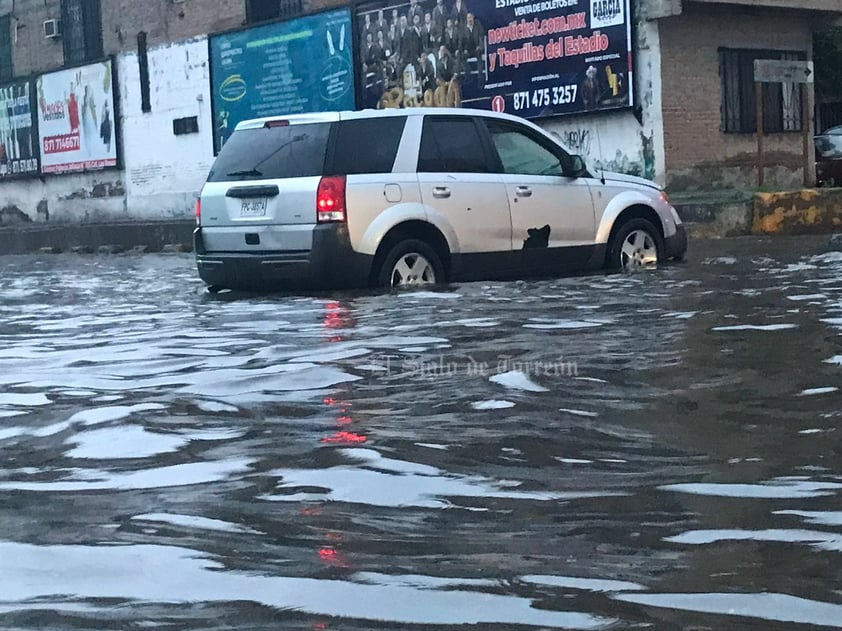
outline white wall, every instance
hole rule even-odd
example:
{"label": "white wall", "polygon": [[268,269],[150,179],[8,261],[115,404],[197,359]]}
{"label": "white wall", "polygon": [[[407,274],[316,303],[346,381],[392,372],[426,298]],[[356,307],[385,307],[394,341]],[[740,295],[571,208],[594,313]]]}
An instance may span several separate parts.
{"label": "white wall", "polygon": [[541,126],[561,140],[570,150],[583,156],[590,167],[633,174],[653,179],[663,184],[665,180],[665,156],[662,109],[661,105],[660,54],[658,38],[658,22],[641,20],[638,25],[636,47],[634,84],[636,104],[641,110],[642,124],[631,110],[625,110],[584,115],[559,117],[538,122]]}
{"label": "white wall", "polygon": [[[123,172],[114,170],[91,174],[64,175],[11,181],[0,183],[0,210],[5,210],[4,215],[24,215],[33,221],[78,222],[117,221],[130,218],[126,211]],[[13,213],[7,209],[15,209]]]}
{"label": "white wall", "polygon": [[[189,217],[213,161],[210,103],[210,84],[207,39],[203,37],[148,50],[148,57],[151,92],[151,113],[142,113],[141,105],[140,76],[137,53],[128,53],[121,56],[117,65],[122,107],[127,213],[132,216],[148,219]],[[199,133],[177,136],[173,132],[173,119],[198,116]]]}
{"label": "white wall", "polygon": [[[85,174],[55,176],[0,183],[0,213],[5,208],[17,209],[34,221],[86,222],[143,219],[186,219],[191,217],[195,201],[213,161],[209,66],[207,37],[151,48],[148,53],[151,92],[151,112],[142,112],[138,55],[134,52],[124,53],[117,58],[117,80],[119,88],[120,137],[124,169]],[[584,156],[589,166],[651,177],[664,184],[665,172],[658,22],[641,20],[637,26],[635,96],[642,111],[643,125],[630,110],[550,119],[539,123],[566,143],[571,150]],[[172,119],[198,116],[199,133],[180,136],[173,135]]]}
{"label": "white wall", "polygon": [[[38,178],[0,182],[0,213],[6,217],[23,215],[35,222],[83,222],[191,218],[196,196],[205,180],[213,160],[207,39],[203,37],[148,50],[152,112],[142,113],[138,55],[134,52],[120,54],[116,62],[120,121],[118,132],[124,169],[67,175],[48,175]],[[198,116],[199,133],[180,136],[173,135],[172,119]]]}

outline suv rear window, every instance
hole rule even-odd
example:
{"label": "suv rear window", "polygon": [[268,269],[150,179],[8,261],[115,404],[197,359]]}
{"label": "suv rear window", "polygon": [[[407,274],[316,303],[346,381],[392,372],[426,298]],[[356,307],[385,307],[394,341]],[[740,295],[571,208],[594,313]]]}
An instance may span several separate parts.
{"label": "suv rear window", "polygon": [[427,116],[424,122],[419,157],[418,168],[419,172],[436,173],[460,172],[465,173],[487,173],[489,170],[483,144],[473,119],[468,117],[448,118],[437,116]]}
{"label": "suv rear window", "polygon": [[393,169],[394,164],[406,121],[405,116],[395,116],[341,121],[338,125],[334,159],[334,174],[355,175],[353,174],[377,174],[390,173]]}
{"label": "suv rear window", "polygon": [[223,146],[209,175],[210,182],[292,178],[323,175],[331,122],[237,130]]}

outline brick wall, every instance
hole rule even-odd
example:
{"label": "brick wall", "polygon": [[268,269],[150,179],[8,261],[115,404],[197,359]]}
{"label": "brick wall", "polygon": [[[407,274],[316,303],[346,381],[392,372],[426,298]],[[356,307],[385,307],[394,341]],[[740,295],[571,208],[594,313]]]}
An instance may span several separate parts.
{"label": "brick wall", "polygon": [[14,71],[16,76],[24,76],[44,70],[59,68],[63,63],[63,51],[61,38],[49,39],[44,37],[43,21],[61,18],[60,0],[23,0],[16,3],[15,12],[17,19],[13,19],[13,55]]}
{"label": "brick wall", "polygon": [[136,48],[138,32],[146,31],[148,46],[177,41],[242,25],[246,20],[245,0],[187,0],[176,4],[170,0],[102,0],[103,41],[105,50],[110,53]]}
{"label": "brick wall", "polygon": [[[232,29],[246,24],[246,0],[186,0],[180,3],[169,0],[101,0],[103,43],[106,55],[137,48],[137,33],[146,31],[148,47]],[[64,59],[61,38],[50,39],[44,38],[43,21],[61,17],[61,0],[17,0],[15,12],[19,19],[12,21],[17,37],[12,39],[15,76],[24,76],[63,67]],[[317,11],[348,4],[342,0],[310,0],[304,4],[308,11]]]}
{"label": "brick wall", "polygon": [[[726,134],[720,131],[722,94],[719,67],[719,47],[803,51],[811,56],[812,41],[811,26],[807,12],[718,5],[704,6],[685,1],[682,15],[659,20],[662,63],[662,86],[667,186],[674,191],[725,188],[752,188],[756,183],[756,137],[752,134]],[[770,160],[767,176],[770,185],[782,187],[798,186],[802,178],[802,135],[798,132],[770,134],[765,141]]]}

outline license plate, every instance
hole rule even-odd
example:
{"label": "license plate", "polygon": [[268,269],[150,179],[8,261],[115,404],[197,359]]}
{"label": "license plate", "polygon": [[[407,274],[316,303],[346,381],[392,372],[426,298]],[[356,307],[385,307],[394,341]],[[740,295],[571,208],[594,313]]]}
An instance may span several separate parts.
{"label": "license plate", "polygon": [[262,199],[255,199],[243,200],[242,202],[240,214],[241,217],[262,217],[266,215],[268,199],[264,198]]}

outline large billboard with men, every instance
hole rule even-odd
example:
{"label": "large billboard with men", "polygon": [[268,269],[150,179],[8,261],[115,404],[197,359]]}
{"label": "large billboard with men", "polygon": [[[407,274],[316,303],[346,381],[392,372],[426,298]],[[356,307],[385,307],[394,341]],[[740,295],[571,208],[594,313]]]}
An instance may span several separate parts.
{"label": "large billboard with men", "polygon": [[632,66],[630,9],[628,0],[410,0],[400,3],[375,0],[358,5],[356,16],[359,38],[358,99],[362,108],[434,106],[471,107],[509,112],[528,118],[536,118],[632,106]]}

